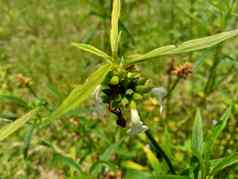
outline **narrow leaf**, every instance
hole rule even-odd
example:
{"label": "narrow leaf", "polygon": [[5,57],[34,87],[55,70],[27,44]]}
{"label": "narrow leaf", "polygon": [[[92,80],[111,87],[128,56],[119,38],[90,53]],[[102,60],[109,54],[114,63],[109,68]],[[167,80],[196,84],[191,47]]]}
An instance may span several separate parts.
{"label": "narrow leaf", "polygon": [[199,108],[196,113],[196,115],[193,127],[192,134],[192,149],[193,155],[197,157],[199,159],[201,159],[201,157],[203,153],[203,127],[201,114]]}
{"label": "narrow leaf", "polygon": [[156,171],[156,173],[160,173],[161,171],[161,166],[159,161],[154,154],[150,149],[149,147],[145,146],[144,149],[144,151],[148,160],[149,164],[150,164],[154,171]]}
{"label": "narrow leaf", "polygon": [[28,152],[30,147],[33,134],[34,128],[36,126],[32,125],[29,125],[29,126],[25,135],[24,140],[23,146],[22,149],[24,158],[25,160],[28,156]]}
{"label": "narrow leaf", "polygon": [[212,177],[213,176],[216,175],[216,174],[224,169],[225,169],[225,168],[238,163],[238,153],[234,153],[230,155],[221,159],[220,159],[212,166],[210,167],[212,168],[210,173]]}
{"label": "narrow leaf", "polygon": [[103,166],[105,166],[112,170],[114,170],[118,167],[116,165],[111,162],[107,161],[103,161],[99,160],[95,162],[94,162],[90,168],[89,170],[90,174],[96,174],[100,172],[100,168]]}
{"label": "narrow leaf", "polygon": [[111,47],[112,53],[114,57],[116,56],[118,51],[119,35],[118,25],[120,16],[121,4],[120,0],[113,0],[113,5],[111,21],[111,35],[110,33]]}
{"label": "narrow leaf", "polygon": [[226,32],[225,32],[206,37],[187,41],[179,45],[170,45],[158,48],[151,51],[145,54],[143,54],[139,55],[139,54],[128,56],[128,62],[126,63],[132,64],[137,63],[153,58],[161,56],[170,55],[180,54],[194,51],[208,48],[218,44],[226,40],[236,36],[238,35],[238,30],[234,30]]}
{"label": "narrow leaf", "polygon": [[214,144],[218,137],[219,137],[223,130],[226,126],[229,118],[231,114],[231,110],[232,106],[231,108],[230,106],[221,118],[219,123],[213,128],[211,133],[208,137],[206,144],[206,153],[211,153],[214,146]]}
{"label": "narrow leaf", "polygon": [[102,58],[108,62],[111,62],[112,60],[112,59],[109,55],[102,51],[91,45],[79,43],[72,43],[72,46],[76,47],[82,50],[93,54],[97,56]]}
{"label": "narrow leaf", "polygon": [[0,141],[2,141],[7,138],[7,137],[15,132],[20,128],[23,127],[26,122],[27,122],[36,114],[37,110],[32,110],[34,111],[31,111],[20,118],[4,127],[0,130]]}
{"label": "narrow leaf", "polygon": [[12,94],[0,94],[0,103],[1,101],[6,102],[11,102],[17,105],[26,109],[30,108],[29,107],[27,103],[27,102],[20,98]]}
{"label": "narrow leaf", "polygon": [[191,179],[187,176],[183,176],[175,175],[159,175],[157,176],[149,178],[152,179]]}
{"label": "narrow leaf", "polygon": [[147,167],[135,162],[131,160],[127,160],[129,161],[123,161],[121,164],[122,166],[128,169],[131,169],[137,171],[145,171],[149,169]]}
{"label": "narrow leaf", "polygon": [[68,166],[70,169],[74,169],[76,171],[80,172],[81,170],[80,166],[76,161],[69,157],[63,155],[59,153],[55,153],[54,156],[53,161],[57,162],[62,165]]}
{"label": "narrow leaf", "polygon": [[46,118],[46,125],[65,114],[75,109],[76,108],[93,93],[96,88],[104,79],[107,74],[110,70],[111,68],[111,64],[106,64],[104,65],[103,65],[97,70],[89,76],[89,77],[83,85],[80,85],[76,87],[62,103],[52,114],[47,120]]}

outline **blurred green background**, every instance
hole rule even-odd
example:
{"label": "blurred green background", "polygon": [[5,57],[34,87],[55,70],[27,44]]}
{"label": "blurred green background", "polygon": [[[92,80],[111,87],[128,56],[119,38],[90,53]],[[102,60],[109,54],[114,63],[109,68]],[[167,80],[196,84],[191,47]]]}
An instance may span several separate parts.
{"label": "blurred green background", "polygon": [[[32,87],[36,94],[49,103],[53,108],[59,104],[73,88],[76,84],[83,83],[89,74],[94,71],[101,62],[98,58],[71,46],[72,42],[90,43],[103,50],[110,52],[109,38],[110,26],[111,0],[0,0],[0,126],[4,125],[25,113],[29,110],[24,104],[31,104],[37,102],[29,90],[19,83],[19,74],[32,80]],[[114,117],[108,113],[105,106],[97,107],[93,97],[79,109],[53,124],[48,128],[37,132],[29,126],[20,131],[0,144],[0,179],[63,178],[68,178],[90,173],[95,176],[102,176],[100,170],[103,165],[108,169],[104,170],[103,177],[120,179],[123,174],[128,178],[145,178],[148,173],[155,172],[151,151],[145,146],[148,142],[143,134],[121,141],[124,131],[116,126]],[[182,170],[187,167],[191,155],[190,146],[191,128],[197,106],[201,109],[203,116],[206,132],[211,129],[231,103],[235,104],[229,123],[217,144],[214,154],[214,158],[223,156],[237,150],[238,146],[238,74],[238,38],[227,41],[213,48],[185,55],[170,57],[162,57],[149,63],[143,63],[139,66],[143,71],[145,76],[152,79],[155,86],[162,86],[167,88],[168,84],[172,84],[176,81],[176,77],[168,73],[169,68],[173,62],[176,66],[188,62],[193,64],[193,73],[187,78],[179,81],[166,104],[166,110],[161,116],[159,106],[148,100],[140,106],[142,117],[172,160],[177,170]],[[238,1],[231,0],[124,0],[120,25],[122,32],[122,40],[120,46],[120,54],[126,54],[130,52],[145,52],[159,46],[170,44],[176,44],[190,39],[197,38],[237,28],[238,10]],[[232,179],[238,178],[238,167],[231,167],[216,177]],[[30,147],[26,142],[33,132],[33,136]],[[26,147],[28,155],[24,157]]]}

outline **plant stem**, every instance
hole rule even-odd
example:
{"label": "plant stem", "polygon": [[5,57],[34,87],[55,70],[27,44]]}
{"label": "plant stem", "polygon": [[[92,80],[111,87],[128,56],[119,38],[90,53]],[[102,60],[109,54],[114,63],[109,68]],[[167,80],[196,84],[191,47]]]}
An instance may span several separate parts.
{"label": "plant stem", "polygon": [[176,174],[173,166],[172,163],[169,158],[160,146],[156,141],[150,132],[147,130],[145,133],[148,138],[150,142],[150,144],[153,148],[155,150],[156,156],[158,159],[159,160],[163,158],[164,158],[165,161],[168,166],[169,170],[170,170],[171,174]]}
{"label": "plant stem", "polygon": [[[169,114],[170,104],[170,98],[172,94],[172,93],[180,81],[181,78],[177,77],[177,78],[173,83],[171,87],[170,86],[168,83],[168,92],[166,96],[165,95],[166,101],[166,110],[167,112],[165,113]],[[167,82],[171,83],[172,79],[170,75],[169,77],[169,81]]]}
{"label": "plant stem", "polygon": [[207,97],[212,91],[212,89],[214,85],[216,77],[216,72],[217,68],[220,63],[220,55],[222,48],[222,46],[220,46],[216,48],[216,51],[214,56],[214,60],[212,66],[210,68],[209,72],[210,72],[204,89],[204,93]]}
{"label": "plant stem", "polygon": [[169,90],[167,95],[165,96],[167,97],[171,96],[172,93],[174,89],[175,89],[181,78],[179,76],[174,82],[172,86]]}
{"label": "plant stem", "polygon": [[32,85],[27,84],[29,85],[26,85],[26,86],[29,91],[35,98],[39,98],[36,93],[31,86]]}

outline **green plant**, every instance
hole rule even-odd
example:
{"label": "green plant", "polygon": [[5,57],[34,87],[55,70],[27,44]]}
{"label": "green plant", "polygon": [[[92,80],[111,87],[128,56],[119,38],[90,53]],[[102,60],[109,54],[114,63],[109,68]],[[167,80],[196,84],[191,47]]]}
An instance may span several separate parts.
{"label": "green plant", "polygon": [[204,139],[203,124],[203,120],[199,109],[197,110],[195,119],[193,127],[192,138],[192,144],[191,146],[193,157],[191,161],[191,165],[189,169],[188,169],[190,177],[196,179],[211,179],[215,178],[216,175],[227,167],[228,167],[234,164],[238,163],[238,157],[237,153],[233,153],[223,158],[216,159],[212,159],[212,156],[215,142],[221,134],[224,129],[226,126],[231,115],[232,106],[231,108],[230,106],[221,118],[218,123]]}
{"label": "green plant", "polygon": [[[104,90],[115,90],[110,86],[117,86],[121,82],[127,88],[128,86],[125,81],[133,82],[134,80],[139,81],[143,81],[143,78],[138,69],[132,65],[145,61],[160,57],[160,56],[175,55],[185,53],[210,47],[237,35],[238,31],[237,30],[226,32],[200,39],[198,39],[186,42],[179,45],[172,45],[161,47],[144,54],[139,54],[124,56],[118,56],[118,52],[121,33],[119,33],[118,25],[120,13],[120,0],[115,0],[113,4],[112,19],[112,26],[110,35],[111,47],[111,53],[110,55],[90,45],[73,43],[73,45],[83,50],[94,54],[102,58],[105,62],[96,72],[92,73],[84,85],[81,85],[75,88],[63,102],[49,117],[45,117],[41,124],[41,128],[49,124],[53,121],[61,117],[67,113],[75,109],[94,92],[97,87],[102,83]],[[121,108],[127,109],[131,108],[133,118],[138,119],[134,121],[134,131],[143,131],[147,129],[139,119],[136,102],[141,100],[147,97],[150,86],[146,81],[141,84],[137,83],[132,87],[138,91],[135,92],[128,89],[124,90],[126,92],[120,92],[115,94],[115,98],[111,99],[107,99],[105,98],[112,96],[104,92],[104,99],[105,103],[110,104],[112,101],[112,106],[110,107],[110,111],[116,114],[119,120],[118,124],[125,127],[124,123],[125,121],[121,112]],[[31,111],[30,113],[17,120],[5,128],[1,130],[0,135],[1,136],[0,140],[4,140],[8,136],[24,125],[25,123],[29,121],[29,114],[31,117],[32,113]],[[142,89],[141,93],[138,88]]]}

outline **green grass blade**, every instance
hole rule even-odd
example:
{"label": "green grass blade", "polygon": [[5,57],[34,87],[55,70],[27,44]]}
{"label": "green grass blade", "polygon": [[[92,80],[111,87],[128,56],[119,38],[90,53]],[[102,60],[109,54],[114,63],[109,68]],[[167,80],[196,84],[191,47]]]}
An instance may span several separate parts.
{"label": "green grass blade", "polygon": [[113,0],[113,5],[111,21],[111,31],[110,35],[111,47],[113,57],[116,57],[118,52],[119,35],[118,25],[120,16],[121,4],[120,0]]}
{"label": "green grass blade", "polygon": [[59,153],[55,153],[53,156],[53,162],[57,162],[58,163],[62,166],[65,166],[70,167],[68,168],[75,170],[73,171],[81,172],[81,168],[79,164],[76,162],[78,161],[76,161],[71,158],[67,156],[65,156]]}
{"label": "green grass blade", "polygon": [[34,117],[35,113],[36,115],[37,110],[32,110],[34,111],[31,111],[15,121],[2,128],[1,127],[0,134],[0,141],[2,141],[15,132],[20,128],[24,126],[26,123],[27,122]]}
{"label": "green grass blade", "polygon": [[52,114],[47,120],[46,118],[46,125],[65,114],[65,113],[70,112],[70,111],[75,109],[76,108],[93,93],[96,88],[104,79],[107,74],[111,69],[111,64],[107,64],[103,65],[97,70],[89,76],[89,77],[83,85],[80,85],[78,86],[74,89],[72,91],[69,95],[62,103]]}
{"label": "green grass blade", "polygon": [[214,145],[215,142],[222,132],[226,126],[229,118],[231,114],[231,111],[232,107],[229,107],[222,117],[221,118],[219,123],[212,129],[211,133],[208,137],[207,141],[206,142],[206,153],[210,154],[212,152]]}
{"label": "green grass blade", "polygon": [[144,149],[145,154],[148,161],[148,164],[153,168],[153,172],[154,171],[157,173],[161,173],[161,169],[162,169],[160,161],[156,158],[156,156],[151,150],[149,147],[145,146]]}
{"label": "green grass blade", "polygon": [[158,56],[172,55],[185,53],[194,51],[208,48],[218,44],[226,40],[236,36],[238,35],[238,30],[233,30],[231,31],[225,32],[206,37],[192,40],[187,41],[179,45],[170,45],[158,48],[151,51],[145,54],[141,54],[133,55],[127,57],[128,61],[127,63],[132,64],[138,63],[146,60],[150,60],[151,58],[160,57]]}
{"label": "green grass blade", "polygon": [[193,155],[197,157],[200,160],[203,153],[203,127],[201,114],[199,108],[196,113],[195,121],[193,126],[192,135],[192,149]]}
{"label": "green grass blade", "polygon": [[12,94],[0,94],[0,102],[11,102],[17,105],[26,109],[29,109],[29,107],[26,101],[25,101],[19,97],[16,96]]}
{"label": "green grass blade", "polygon": [[218,160],[218,162],[214,162],[216,163],[212,166],[210,167],[212,168],[210,174],[212,176],[216,175],[216,174],[224,169],[225,169],[225,168],[238,163],[238,153],[234,153],[228,156]]}
{"label": "green grass blade", "polygon": [[31,143],[32,138],[34,131],[35,126],[33,125],[29,125],[29,126],[26,133],[25,132],[24,142],[22,147],[22,151],[23,153],[24,159],[27,159],[28,157],[28,153]]}
{"label": "green grass blade", "polygon": [[76,47],[82,50],[93,54],[104,59],[105,60],[107,61],[105,62],[111,62],[112,60],[112,59],[109,55],[93,46],[88,44],[76,43],[72,43],[72,46]]}

